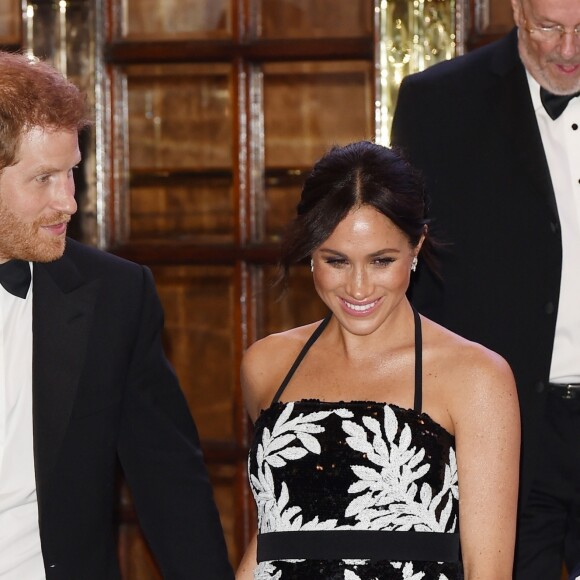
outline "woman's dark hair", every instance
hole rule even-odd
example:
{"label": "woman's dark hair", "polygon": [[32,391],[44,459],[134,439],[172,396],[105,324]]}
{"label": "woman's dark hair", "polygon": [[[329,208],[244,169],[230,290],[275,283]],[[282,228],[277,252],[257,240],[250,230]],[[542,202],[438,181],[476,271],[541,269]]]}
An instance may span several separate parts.
{"label": "woman's dark hair", "polygon": [[297,210],[297,215],[286,230],[282,245],[281,260],[281,280],[287,282],[290,266],[305,259],[330,236],[336,227],[352,209],[367,205],[374,208],[388,218],[407,236],[412,247],[417,245],[422,235],[426,235],[421,251],[422,258],[428,265],[436,270],[433,252],[433,244],[427,235],[426,201],[422,175],[395,150],[367,141],[360,141],[342,147],[334,146],[317,162],[304,184]]}

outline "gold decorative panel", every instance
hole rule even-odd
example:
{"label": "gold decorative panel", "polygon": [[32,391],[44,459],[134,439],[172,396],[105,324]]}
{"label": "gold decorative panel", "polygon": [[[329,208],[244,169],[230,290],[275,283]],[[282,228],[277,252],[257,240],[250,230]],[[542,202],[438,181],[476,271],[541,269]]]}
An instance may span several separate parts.
{"label": "gold decorative panel", "polygon": [[421,71],[433,64],[451,58],[461,52],[462,42],[457,43],[456,24],[457,17],[462,15],[462,4],[453,0],[379,0],[379,11],[378,78],[378,98],[376,102],[377,132],[377,141],[385,144],[389,143],[390,129],[400,83],[406,75]]}

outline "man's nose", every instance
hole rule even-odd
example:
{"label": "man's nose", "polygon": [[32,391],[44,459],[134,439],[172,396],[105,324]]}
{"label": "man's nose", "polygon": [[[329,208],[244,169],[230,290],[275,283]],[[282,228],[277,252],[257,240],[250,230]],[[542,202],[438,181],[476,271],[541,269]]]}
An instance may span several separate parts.
{"label": "man's nose", "polygon": [[54,197],[52,205],[53,209],[72,216],[77,210],[78,206],[75,197],[75,185],[72,175],[65,178],[62,182],[58,184]]}

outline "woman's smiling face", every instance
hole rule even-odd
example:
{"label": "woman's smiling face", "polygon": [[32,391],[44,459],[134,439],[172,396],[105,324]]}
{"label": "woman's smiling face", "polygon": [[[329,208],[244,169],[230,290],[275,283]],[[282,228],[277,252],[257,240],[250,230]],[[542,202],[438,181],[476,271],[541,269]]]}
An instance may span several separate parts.
{"label": "woman's smiling face", "polygon": [[372,207],[364,205],[349,213],[337,226],[331,235],[312,253],[314,285],[318,294],[344,328],[353,334],[362,335],[370,334],[382,325],[403,300],[409,284],[412,260],[419,251],[422,239],[416,247],[412,247],[407,236],[384,215]]}

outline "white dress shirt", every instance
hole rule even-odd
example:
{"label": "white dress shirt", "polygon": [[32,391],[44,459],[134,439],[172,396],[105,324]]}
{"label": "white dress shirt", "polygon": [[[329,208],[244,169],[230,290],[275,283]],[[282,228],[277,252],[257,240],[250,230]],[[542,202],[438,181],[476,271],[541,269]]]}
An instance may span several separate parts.
{"label": "white dress shirt", "polygon": [[528,72],[528,81],[555,194],[561,228],[562,244],[562,268],[559,303],[550,374],[550,381],[557,383],[580,383],[580,134],[580,96],[572,99],[561,116],[554,120],[550,118],[544,109],[540,99],[540,87]]}
{"label": "white dress shirt", "polygon": [[32,403],[32,283],[25,300],[12,295],[0,285],[0,501],[0,580],[45,580],[45,574],[40,542],[33,450]]}

